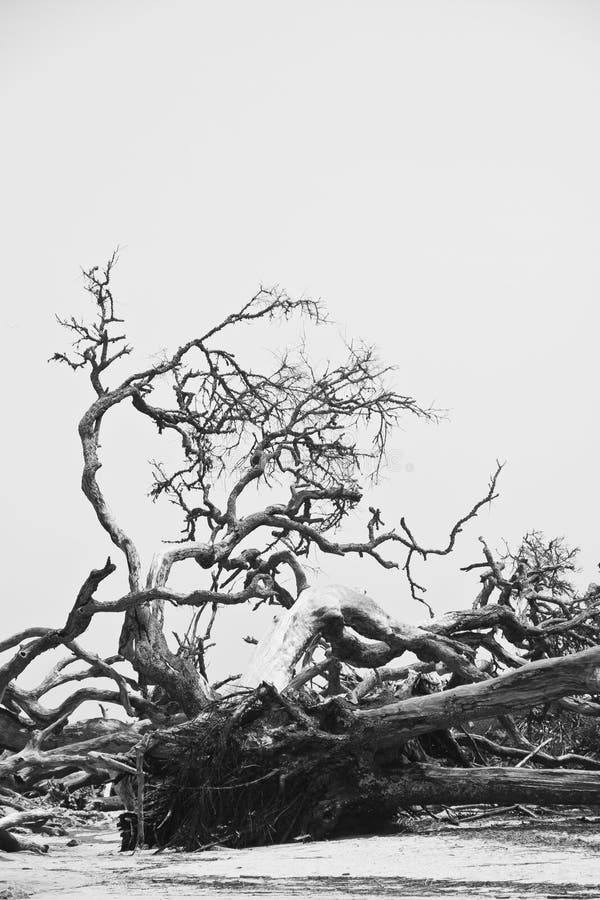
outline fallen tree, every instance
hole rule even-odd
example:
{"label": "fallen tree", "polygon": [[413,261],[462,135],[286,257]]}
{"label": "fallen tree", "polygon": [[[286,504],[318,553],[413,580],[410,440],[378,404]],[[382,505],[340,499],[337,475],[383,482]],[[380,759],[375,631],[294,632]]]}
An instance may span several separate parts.
{"label": "fallen tree", "polygon": [[[157,363],[107,382],[132,353],[117,316],[112,291],[114,256],[105,269],[83,273],[97,315],[92,321],[58,320],[74,337],[73,350],[53,357],[73,370],[87,370],[95,398],[78,424],[83,455],[82,490],[127,568],[129,592],[99,601],[95,594],[117,569],[111,558],[85,578],[62,627],[33,626],[1,641],[0,689],[3,756],[0,760],[0,799],[59,783],[68,791],[112,781],[131,782],[127,800],[155,840],[196,847],[219,841],[239,845],[380,828],[404,805],[474,802],[600,803],[599,759],[592,755],[532,744],[514,718],[538,707],[590,717],[600,713],[600,652],[598,645],[600,590],[594,583],[581,593],[569,581],[577,554],[562,542],[527,533],[520,547],[497,558],[481,537],[482,559],[464,569],[480,573],[480,588],[471,607],[435,617],[413,572],[417,561],[451,554],[463,529],[495,498],[501,466],[497,465],[486,492],[450,529],[447,542],[439,548],[417,541],[404,518],[386,530],[381,509],[369,507],[360,536],[340,541],[338,531],[361,506],[365,466],[376,475],[385,461],[388,436],[403,416],[436,417],[392,386],[392,370],[380,364],[372,347],[352,344],[341,362],[314,368],[303,349],[283,352],[271,367],[258,371],[221,344],[228,332],[299,315],[316,326],[326,321],[322,308],[310,299],[292,300],[283,291],[261,290],[242,308]],[[152,498],[169,500],[181,514],[182,533],[158,551],[145,572],[135,540],[119,524],[98,481],[102,425],[124,403],[182,446],[177,462],[153,464]],[[419,627],[402,621],[365,593],[311,581],[310,560],[329,556],[363,558],[404,575],[407,595],[425,607],[430,615]],[[223,606],[271,604],[278,612],[245,672],[211,683],[208,656],[216,617]],[[122,618],[118,652],[103,659],[80,643],[94,617],[109,613]],[[23,689],[17,681],[34,659],[61,646],[68,652],[35,688]],[[169,587],[173,569],[188,559],[198,564],[198,583],[185,594]],[[170,606],[192,608],[188,629],[171,640],[167,625]],[[43,702],[48,691],[99,678],[104,686],[83,685],[52,708]],[[89,699],[101,704],[103,718],[67,724],[69,718]],[[484,719],[496,722],[494,740],[472,732],[472,723]],[[104,704],[120,706],[128,721],[108,719]],[[255,507],[249,504],[249,488],[255,488]],[[531,768],[506,768],[512,760]]]}

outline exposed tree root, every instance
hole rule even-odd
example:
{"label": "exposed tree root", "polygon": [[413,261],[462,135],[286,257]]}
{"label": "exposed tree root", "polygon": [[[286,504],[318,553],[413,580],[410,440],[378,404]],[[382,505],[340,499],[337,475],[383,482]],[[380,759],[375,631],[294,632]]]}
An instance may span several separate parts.
{"label": "exposed tree root", "polygon": [[[306,833],[315,838],[384,831],[392,827],[400,808],[414,805],[471,803],[476,804],[600,804],[600,775],[592,772],[501,768],[455,768],[449,745],[438,743],[436,751],[446,765],[414,764],[409,743],[394,748],[373,746],[366,731],[344,704],[336,701],[308,709],[282,697],[266,684],[244,698],[221,703],[186,725],[155,735],[146,754],[147,786],[145,801],[146,839],[153,843],[196,849],[218,844],[240,847],[288,841]],[[130,815],[125,848],[136,842]]]}

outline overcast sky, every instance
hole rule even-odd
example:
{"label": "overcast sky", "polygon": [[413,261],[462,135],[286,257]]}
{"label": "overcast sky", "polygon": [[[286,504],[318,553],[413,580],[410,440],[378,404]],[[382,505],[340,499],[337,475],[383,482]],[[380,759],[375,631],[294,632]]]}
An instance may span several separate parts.
{"label": "overcast sky", "polygon": [[[391,526],[404,514],[424,542],[443,542],[451,523],[483,493],[497,457],[507,461],[498,502],[464,533],[456,558],[418,571],[437,610],[461,607],[472,600],[478,579],[457,573],[458,566],[477,558],[479,533],[497,547],[534,527],[582,547],[582,584],[596,577],[599,502],[598,351],[600,253],[600,2],[366,0],[117,2],[0,0],[2,300],[2,480],[4,633],[33,623],[59,626],[89,568],[101,565],[111,548],[79,490],[80,456],[75,424],[91,398],[84,380],[45,361],[64,342],[52,314],[82,312],[80,267],[103,262],[118,243],[123,249],[115,284],[130,338],[143,358],[192,336],[245,301],[261,282],[324,298],[342,333],[375,342],[386,360],[397,365],[400,390],[450,412],[439,427],[409,422],[393,442],[395,466],[375,496]],[[148,507],[147,431],[119,412],[105,434],[103,478],[112,503],[148,558],[165,530],[162,507]],[[385,573],[370,562],[328,566],[323,576],[365,588],[402,618],[421,619],[398,573]],[[93,631],[103,650],[112,651],[118,622],[110,617]],[[121,572],[109,590],[125,589]]]}

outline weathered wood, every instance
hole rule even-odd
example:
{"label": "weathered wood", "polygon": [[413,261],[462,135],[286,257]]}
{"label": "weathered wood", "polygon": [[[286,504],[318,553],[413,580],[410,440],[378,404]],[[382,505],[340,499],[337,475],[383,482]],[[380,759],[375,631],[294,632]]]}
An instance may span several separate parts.
{"label": "weathered wood", "polygon": [[125,730],[118,735],[111,734],[49,750],[41,750],[33,742],[22,750],[0,760],[0,780],[6,779],[16,774],[25,779],[33,777],[38,779],[47,775],[72,772],[79,769],[89,772],[100,772],[108,774],[121,771],[125,768],[122,763],[111,756],[98,752],[100,748],[113,745],[116,740],[127,745],[128,750],[139,740],[139,733]]}
{"label": "weathered wood", "polygon": [[465,685],[446,691],[421,697],[415,697],[376,708],[356,710],[357,719],[362,720],[368,732],[368,739],[380,746],[397,744],[415,736],[463,722],[467,719],[475,719],[501,715],[555,700],[565,696],[598,692],[600,685],[600,647],[566,657],[544,660],[527,664],[519,669],[483,682]]}
{"label": "weathered wood", "polygon": [[440,805],[444,806],[494,804],[506,807],[515,804],[534,804],[546,807],[567,806],[600,806],[600,774],[584,771],[575,771],[495,767],[473,768],[449,768],[428,764],[415,764],[399,772],[385,776],[367,775],[353,788],[335,795],[328,794],[315,806],[312,820],[308,825],[308,830],[317,837],[345,836],[349,834],[379,832],[392,828],[399,809],[414,806]]}
{"label": "weathered wood", "polygon": [[109,557],[102,569],[92,570],[83,583],[79,591],[74,604],[67,617],[65,625],[61,629],[49,630],[29,643],[20,647],[16,654],[0,667],[0,700],[2,700],[5,691],[10,682],[19,676],[30,664],[36,658],[47,651],[74,640],[86,630],[93,614],[89,609],[94,593],[102,581],[115,571],[116,567],[111,561]]}
{"label": "weathered wood", "polygon": [[449,671],[457,672],[467,681],[478,681],[485,677],[471,660],[472,653],[469,648],[450,638],[394,619],[374,600],[365,594],[340,585],[330,585],[307,588],[292,607],[282,612],[258,645],[250,665],[241,680],[244,685],[255,687],[263,681],[273,684],[278,690],[283,690],[291,680],[295,666],[310,643],[318,634],[322,634],[331,645],[333,653],[339,660],[361,667],[380,667],[408,651],[415,653],[424,662],[443,663]]}
{"label": "weathered wood", "polygon": [[376,784],[367,785],[369,790],[373,788],[386,808],[418,804],[435,804],[450,805],[470,803],[479,804],[492,804],[533,803],[547,806],[566,805],[600,805],[600,774],[586,771],[492,767],[472,768],[447,768],[421,764],[411,767],[403,774],[389,779],[382,783],[379,791]]}
{"label": "weathered wood", "polygon": [[[522,748],[502,745],[480,734],[465,731],[464,734],[457,734],[456,739],[459,744],[470,743],[474,742],[488,750],[494,755],[507,758],[522,760],[529,756],[532,751]],[[590,770],[600,770],[600,761],[584,755],[575,753],[570,753],[554,756],[539,749],[533,751],[536,761],[542,761],[546,767],[553,768],[567,767],[571,765]]]}
{"label": "weathered wood", "polygon": [[[114,736],[114,741],[102,745],[105,751],[111,753],[123,752],[131,746],[132,737],[139,736],[151,726],[147,720],[127,724],[120,720],[99,717],[69,724],[56,733],[49,735],[45,742],[46,749],[53,749],[98,738],[105,738],[109,735]],[[0,750],[21,751],[32,741],[35,729],[21,721],[16,715],[0,707]]]}

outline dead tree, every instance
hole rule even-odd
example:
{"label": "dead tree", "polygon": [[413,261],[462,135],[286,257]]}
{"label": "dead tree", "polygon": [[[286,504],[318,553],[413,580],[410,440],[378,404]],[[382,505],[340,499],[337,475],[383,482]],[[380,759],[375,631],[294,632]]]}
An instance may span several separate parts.
{"label": "dead tree", "polygon": [[[122,374],[131,352],[113,298],[114,255],[106,267],[83,273],[96,316],[58,320],[73,337],[73,348],[52,358],[89,376],[94,398],[78,424],[83,456],[82,490],[128,572],[129,592],[100,602],[94,593],[117,567],[111,559],[87,576],[62,628],[33,627],[0,642],[0,650],[10,653],[0,668],[0,714],[7,753],[0,763],[0,787],[28,789],[57,777],[69,788],[136,772],[128,753],[144,733],[148,752],[150,808],[163,821],[165,799],[195,780],[203,787],[190,843],[210,842],[226,832],[229,843],[283,840],[304,830],[322,834],[373,826],[377,812],[415,803],[453,803],[461,795],[489,802],[535,799],[546,804],[566,802],[569,789],[584,802],[600,802],[598,759],[568,754],[577,769],[552,782],[543,770],[471,769],[470,752],[481,762],[537,757],[514,721],[513,715],[543,704],[591,715],[600,712],[599,587],[578,594],[568,578],[576,557],[561,541],[545,542],[537,532],[526,536],[518,551],[495,556],[481,537],[483,558],[465,569],[480,572],[480,589],[471,608],[434,617],[414,573],[415,561],[451,553],[462,530],[496,495],[499,464],[484,495],[451,527],[446,545],[433,548],[418,540],[402,516],[389,528],[394,512],[368,507],[362,538],[346,541],[340,533],[350,512],[361,509],[367,471],[376,476],[385,459],[389,434],[404,416],[436,417],[393,387],[393,369],[380,363],[372,346],[347,345],[343,361],[315,368],[304,347],[280,353],[272,367],[261,370],[228,349],[229,333],[298,315],[314,325],[327,324],[322,306],[309,299],[293,300],[282,290],[262,289],[242,308],[149,367]],[[181,449],[177,464],[154,463],[151,498],[174,503],[181,517],[181,533],[160,547],[145,570],[135,541],[114,516],[101,484],[101,432],[106,418],[124,405],[156,426],[158,434],[176,436]],[[323,565],[329,555],[360,557],[403,575],[411,597],[427,606],[431,616],[419,627],[388,614],[374,599],[341,586],[311,584],[309,561],[314,557]],[[220,607],[247,603],[272,605],[280,610],[272,629],[259,642],[248,671],[219,685],[211,684],[204,652]],[[103,660],[79,643],[94,615],[116,613],[121,620],[117,653]],[[17,679],[34,658],[61,645],[69,652],[34,690],[18,687]],[[89,698],[124,708],[130,724],[104,718],[66,726],[67,719]],[[167,604],[192,608],[190,627],[174,647],[164,626]],[[100,678],[114,682],[114,688],[81,687],[52,710],[42,700],[52,687]],[[198,564],[198,585],[186,594],[169,585],[174,567],[190,558]],[[467,731],[468,722],[494,716],[505,730],[499,743]],[[223,796],[235,790],[246,802],[238,822]],[[539,759],[555,769],[567,763],[547,752]],[[166,841],[177,838],[173,809]],[[408,650],[418,661],[397,663]]]}

